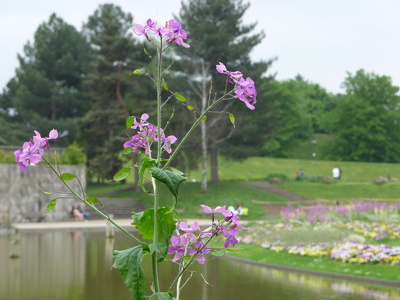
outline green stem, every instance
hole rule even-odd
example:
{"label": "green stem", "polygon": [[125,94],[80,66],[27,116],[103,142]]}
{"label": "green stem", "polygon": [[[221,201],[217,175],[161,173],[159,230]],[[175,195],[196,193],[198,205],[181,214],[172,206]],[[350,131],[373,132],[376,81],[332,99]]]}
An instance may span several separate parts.
{"label": "green stem", "polygon": [[[196,254],[192,256],[192,258],[185,264],[187,265],[183,265],[178,274],[170,286],[168,292],[172,292],[173,289],[175,285],[179,282],[180,282],[180,279],[188,268],[189,268],[198,257],[198,256],[201,252],[210,242],[214,237],[214,235],[213,235],[203,244],[202,248],[198,250]],[[219,226],[221,226],[222,223],[224,223],[224,221],[222,221]]]}
{"label": "green stem", "polygon": [[120,226],[112,219],[107,215],[102,212],[92,204],[88,202],[85,198],[81,197],[69,184],[63,180],[61,176],[53,166],[47,159],[42,156],[43,160],[47,163],[52,170],[67,188],[77,199],[81,201],[86,205],[88,206],[97,213],[101,215],[101,216],[112,224],[119,229],[119,230],[127,235],[140,244],[143,242],[141,241]]}
{"label": "green stem", "polygon": [[222,101],[224,100],[226,95],[224,95],[211,104],[198,118],[193,124],[192,126],[175,149],[175,151],[173,152],[168,160],[164,166],[163,169],[164,170],[169,166],[173,159],[179,151],[182,146],[203,119],[210,111],[212,109],[218,104]]}
{"label": "green stem", "polygon": [[[162,145],[162,138],[161,134],[162,122],[161,102],[162,82],[162,52],[163,54],[162,46],[163,41],[164,40],[160,39],[160,45],[157,49],[158,60],[157,69],[157,77],[156,81],[157,95],[157,137],[158,141],[157,146],[157,165],[159,168],[161,163]],[[153,242],[155,246],[159,243],[158,220],[159,198],[159,183],[156,179],[152,178],[153,189],[154,195],[154,233]],[[159,292],[158,268],[157,257],[157,252],[152,253],[152,266],[153,274],[154,288],[155,292]]]}

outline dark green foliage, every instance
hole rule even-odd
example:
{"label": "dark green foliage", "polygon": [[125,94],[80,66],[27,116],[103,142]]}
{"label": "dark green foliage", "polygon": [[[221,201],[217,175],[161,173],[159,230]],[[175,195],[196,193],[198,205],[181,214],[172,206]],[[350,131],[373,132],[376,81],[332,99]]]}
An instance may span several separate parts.
{"label": "dark green foliage", "polygon": [[[121,8],[112,4],[103,4],[90,17],[84,28],[84,33],[92,44],[96,57],[92,71],[85,82],[88,96],[93,104],[90,110],[79,121],[86,152],[88,156],[90,176],[99,178],[101,180],[110,179],[121,168],[122,163],[118,156],[123,144],[127,139],[126,130],[124,124],[132,109],[136,109],[136,101],[143,100],[143,93],[140,82],[140,77],[128,75],[135,69],[144,65],[140,61],[143,55],[142,48],[134,42],[131,32],[133,18],[131,14],[123,12]],[[145,109],[147,105],[143,105],[140,109]]]}
{"label": "dark green foliage", "polygon": [[[19,136],[23,132],[25,136],[33,135],[34,129],[46,135],[53,127],[58,129],[62,137],[58,143],[67,144],[75,139],[77,134],[77,128],[74,119],[84,113],[88,108],[90,103],[84,100],[80,92],[82,87],[82,80],[88,72],[92,58],[92,52],[86,39],[72,26],[67,24],[53,13],[47,23],[41,24],[35,33],[33,45],[28,42],[24,48],[24,55],[18,55],[20,65],[16,72],[16,76],[10,80],[1,98],[2,110],[6,115],[7,127],[11,128]],[[5,134],[3,138],[8,143],[15,142]]]}
{"label": "dark green foliage", "polygon": [[[218,73],[214,68],[219,62],[223,62],[229,70],[235,71],[239,70],[243,72],[246,77],[251,77],[256,83],[266,71],[273,61],[250,62],[250,53],[253,48],[260,43],[264,36],[264,32],[254,33],[257,23],[243,24],[243,17],[250,4],[235,0],[208,0],[204,1],[192,0],[183,3],[178,19],[182,23],[182,27],[188,31],[188,43],[192,45],[190,49],[177,48],[176,51],[179,56],[178,67],[184,74],[181,87],[190,105],[192,105],[197,113],[204,111],[208,99],[221,96],[226,88],[226,76]],[[207,115],[206,128],[206,142],[211,158],[212,180],[216,182],[218,152],[225,140],[230,138],[234,130],[232,123],[232,116],[227,113],[233,113],[236,122],[240,121],[243,112],[248,110],[240,100],[229,100],[214,110],[225,112],[221,114],[216,113]],[[199,135],[195,140],[185,147],[192,150],[188,153],[199,153],[201,139]],[[210,94],[210,81],[212,81],[212,93]],[[233,85],[229,85],[228,90],[232,89]],[[177,126],[182,128],[182,123]],[[188,127],[184,123],[183,128]]]}
{"label": "dark green foliage", "polygon": [[82,147],[81,147],[75,142],[70,145],[62,152],[60,156],[61,164],[76,165],[85,165],[87,159]]}
{"label": "dark green foliage", "polygon": [[398,108],[400,103],[399,88],[392,85],[390,77],[377,75],[373,73],[367,73],[363,70],[359,70],[353,75],[349,73],[343,85],[346,89],[347,95],[342,98],[338,98],[336,102],[336,108],[327,114],[324,124],[325,130],[331,132],[334,136],[334,140],[324,149],[332,158],[341,160],[375,162],[400,162],[400,136],[398,133],[400,130],[400,116]]}
{"label": "dark green foliage", "polygon": [[266,179],[267,181],[271,179],[272,178],[278,178],[282,181],[286,181],[289,180],[289,176],[287,174],[283,173],[273,172],[275,173],[270,173],[265,177],[265,181]]}

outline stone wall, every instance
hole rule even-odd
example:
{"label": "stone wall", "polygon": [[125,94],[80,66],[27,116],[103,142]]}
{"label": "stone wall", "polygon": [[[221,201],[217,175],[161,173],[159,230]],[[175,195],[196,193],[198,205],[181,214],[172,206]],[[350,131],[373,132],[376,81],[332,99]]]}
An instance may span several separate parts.
{"label": "stone wall", "polygon": [[[50,169],[43,167],[28,167],[26,172],[20,171],[17,164],[0,164],[0,222],[5,222],[9,221],[14,222],[63,221],[70,220],[70,213],[72,206],[80,203],[80,202],[67,193],[67,189]],[[60,169],[62,173],[71,173],[77,176],[80,180],[84,190],[86,187],[86,178],[85,174],[86,170],[85,166],[67,165],[61,165]],[[46,206],[50,200],[60,197],[55,208],[51,213],[45,213]],[[76,179],[67,182],[76,191],[81,191],[81,187]],[[46,195],[43,191],[54,193],[53,195]]]}

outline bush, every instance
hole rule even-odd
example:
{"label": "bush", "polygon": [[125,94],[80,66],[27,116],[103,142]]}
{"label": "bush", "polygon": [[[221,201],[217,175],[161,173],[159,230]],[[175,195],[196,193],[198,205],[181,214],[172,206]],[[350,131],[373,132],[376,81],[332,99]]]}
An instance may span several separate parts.
{"label": "bush", "polygon": [[323,175],[319,175],[315,176],[305,176],[299,177],[301,176],[296,177],[296,181],[311,182],[331,183],[334,182],[332,178],[331,177],[321,176]]}
{"label": "bush", "polygon": [[289,180],[289,176],[288,175],[284,173],[275,172],[273,173],[269,173],[265,178],[265,180],[270,182],[273,183],[278,183]]}
{"label": "bush", "polygon": [[86,164],[86,160],[87,160],[86,156],[82,149],[78,144],[74,142],[74,143],[70,145],[62,152],[60,157],[61,163],[61,164],[74,165],[82,165]]}
{"label": "bush", "polygon": [[15,152],[11,151],[7,153],[4,149],[0,149],[0,163],[16,163],[14,153]]}

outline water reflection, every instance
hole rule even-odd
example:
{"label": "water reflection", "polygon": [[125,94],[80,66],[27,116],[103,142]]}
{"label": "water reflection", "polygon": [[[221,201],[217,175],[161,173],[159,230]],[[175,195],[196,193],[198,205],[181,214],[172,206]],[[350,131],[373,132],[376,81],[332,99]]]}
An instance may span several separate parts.
{"label": "water reflection", "polygon": [[[0,236],[0,299],[14,300],[37,299],[49,300],[58,299],[75,299],[79,300],[94,299],[132,299],[117,270],[111,270],[113,249],[123,249],[134,246],[126,237],[117,234],[115,239],[105,237],[104,232],[48,232],[22,234],[19,243],[20,258],[10,259],[10,253],[16,251],[11,236]],[[269,299],[297,299],[301,300],[328,299],[400,299],[400,289],[373,287],[367,285],[291,273],[225,259],[215,259],[212,263],[196,266],[194,271],[202,273],[209,283],[218,285],[218,287],[205,284],[199,273],[195,273],[181,295],[182,299],[188,300]],[[170,282],[170,274],[176,274],[177,266],[164,262],[161,266],[161,285],[165,290]],[[149,273],[151,265],[145,264],[144,269]]]}

